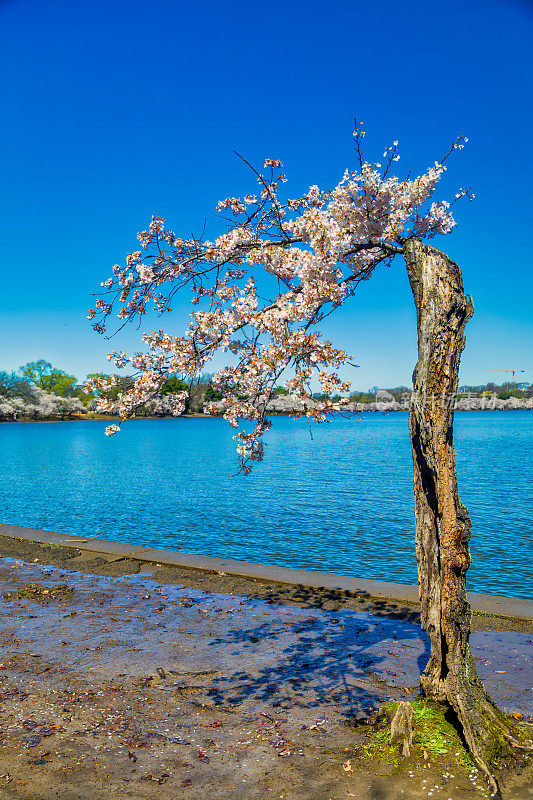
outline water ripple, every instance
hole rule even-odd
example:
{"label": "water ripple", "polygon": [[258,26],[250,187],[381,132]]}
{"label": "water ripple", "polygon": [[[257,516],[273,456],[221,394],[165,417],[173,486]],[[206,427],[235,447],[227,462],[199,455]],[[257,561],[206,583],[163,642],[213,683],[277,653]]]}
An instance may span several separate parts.
{"label": "water ripple", "polygon": [[[305,422],[276,417],[268,439],[266,459],[248,478],[236,477],[233,431],[220,419],[139,420],[126,425],[118,437],[103,437],[104,422],[5,424],[0,427],[2,474],[0,489],[0,521],[79,535],[98,535],[110,539],[189,552],[416,584],[411,455],[405,414],[373,415],[358,421],[338,419],[314,429],[312,442]],[[460,495],[470,511],[475,531],[471,543],[474,562],[469,572],[470,590],[522,597],[532,597],[531,516],[533,505],[533,468],[530,455],[533,438],[533,414],[528,412],[493,412],[458,412],[455,429]]]}

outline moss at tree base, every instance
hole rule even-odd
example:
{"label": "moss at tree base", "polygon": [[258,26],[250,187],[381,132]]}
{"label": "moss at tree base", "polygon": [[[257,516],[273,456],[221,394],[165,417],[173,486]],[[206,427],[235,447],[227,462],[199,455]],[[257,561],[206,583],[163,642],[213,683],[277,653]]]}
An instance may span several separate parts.
{"label": "moss at tree base", "polygon": [[[489,797],[486,778],[477,768],[455,723],[453,711],[448,707],[428,698],[420,697],[412,703],[413,713],[413,741],[410,757],[402,756],[402,742],[391,744],[391,723],[398,707],[398,702],[389,702],[382,707],[375,718],[368,724],[360,726],[365,728],[362,740],[353,750],[351,760],[363,769],[371,763],[382,761],[397,768],[399,772],[415,775],[428,771],[442,770],[443,777],[454,779],[459,775],[466,777]],[[493,740],[485,746],[490,756],[489,765],[504,788],[523,778],[528,782],[528,774],[533,780],[533,761],[530,754],[514,748],[504,737],[501,730],[495,721],[487,720],[487,724],[493,732]],[[503,719],[515,738],[524,743],[531,739],[533,732],[530,726],[518,723],[502,714]]]}

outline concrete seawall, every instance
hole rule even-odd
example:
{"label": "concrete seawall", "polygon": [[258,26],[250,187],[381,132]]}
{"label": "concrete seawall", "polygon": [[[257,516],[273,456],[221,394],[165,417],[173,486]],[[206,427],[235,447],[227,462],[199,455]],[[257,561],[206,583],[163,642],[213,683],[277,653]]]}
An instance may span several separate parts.
{"label": "concrete seawall", "polygon": [[[406,584],[385,582],[354,577],[275,566],[146,547],[101,539],[82,537],[0,523],[0,535],[39,543],[68,545],[84,551],[114,556],[118,558],[134,558],[141,561],[208,571],[220,572],[241,577],[273,581],[285,584],[325,589],[409,602],[418,602],[418,587]],[[533,620],[533,600],[469,592],[468,597],[474,611],[528,620]]]}

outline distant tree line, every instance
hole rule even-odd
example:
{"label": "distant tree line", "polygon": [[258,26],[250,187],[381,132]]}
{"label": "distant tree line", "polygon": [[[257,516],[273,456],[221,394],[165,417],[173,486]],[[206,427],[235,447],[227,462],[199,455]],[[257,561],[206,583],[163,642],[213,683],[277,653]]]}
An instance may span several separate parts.
{"label": "distant tree line", "polygon": [[[87,394],[75,377],[56,367],[44,359],[22,365],[17,372],[0,371],[0,420],[41,419],[72,419],[83,415],[94,416],[93,407],[96,397],[95,393]],[[158,396],[146,402],[137,412],[137,416],[170,416],[172,412],[169,398],[173,393],[187,391],[186,413],[201,413],[206,403],[222,400],[222,393],[212,385],[210,374],[204,374],[192,382],[179,375],[170,375],[161,385]],[[533,397],[533,388],[531,384],[506,382],[501,384],[490,383],[475,386],[465,385],[458,388],[457,401],[496,396],[498,400],[521,399],[526,400]],[[375,386],[366,391],[355,391],[350,396],[350,402],[366,408],[384,396],[393,401],[405,404],[412,392],[406,385],[381,390]],[[132,384],[134,379],[130,376],[108,375],[114,378],[114,385],[107,394],[113,400]],[[314,401],[331,400],[335,402],[340,400],[340,395],[329,395],[316,393],[312,396]],[[280,385],[276,391],[280,398],[288,397],[289,391]]]}
{"label": "distant tree line", "polygon": [[[25,419],[71,419],[83,415],[94,416],[93,408],[96,397],[95,393],[87,393],[76,377],[54,366],[43,358],[23,365],[15,372],[0,371],[0,420],[9,421]],[[204,374],[194,381],[184,381],[180,375],[170,375],[161,385],[158,396],[148,401],[137,412],[139,416],[164,416],[172,414],[168,396],[181,391],[187,391],[188,396],[186,410],[196,413],[201,412],[206,401],[218,401],[223,395],[211,386],[211,375]],[[109,378],[114,378],[114,385],[107,393],[112,400],[132,384],[134,379],[130,376],[108,375]]]}
{"label": "distant tree line", "polygon": [[77,386],[76,378],[54,367],[43,359],[22,366],[18,372],[0,371],[0,419],[5,420],[30,419],[67,419],[86,411],[86,405],[81,398],[81,388]]}
{"label": "distant tree line", "polygon": [[[533,397],[533,386],[527,382],[515,384],[508,382],[501,384],[489,383],[481,385],[463,385],[458,388],[457,400],[479,398],[496,395],[497,399],[506,400],[514,397],[518,399],[527,399]],[[382,388],[374,386],[366,392],[360,391],[353,392],[350,396],[350,401],[358,403],[371,403],[376,401],[377,392],[386,392],[392,396],[396,402],[401,402],[411,395],[412,389],[403,385],[390,388]],[[318,399],[323,399],[323,395],[312,395]]]}

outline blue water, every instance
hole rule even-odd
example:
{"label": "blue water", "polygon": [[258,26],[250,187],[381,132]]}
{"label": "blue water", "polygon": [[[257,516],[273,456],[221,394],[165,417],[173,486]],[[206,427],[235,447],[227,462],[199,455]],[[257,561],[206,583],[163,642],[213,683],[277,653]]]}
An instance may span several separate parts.
{"label": "blue water", "polygon": [[[406,413],[390,414],[369,414],[359,421],[340,418],[314,428],[312,441],[305,421],[278,416],[268,436],[265,463],[256,466],[250,477],[233,476],[236,470],[233,430],[220,418],[140,420],[127,423],[116,437],[104,437],[105,422],[0,424],[2,479],[0,485],[0,522],[73,534],[94,536],[188,552],[416,584],[416,563],[414,551],[412,470]],[[460,493],[471,514],[474,531],[471,546],[474,562],[468,573],[470,590],[521,597],[533,597],[531,540],[533,501],[533,412],[457,412],[455,433]]]}

